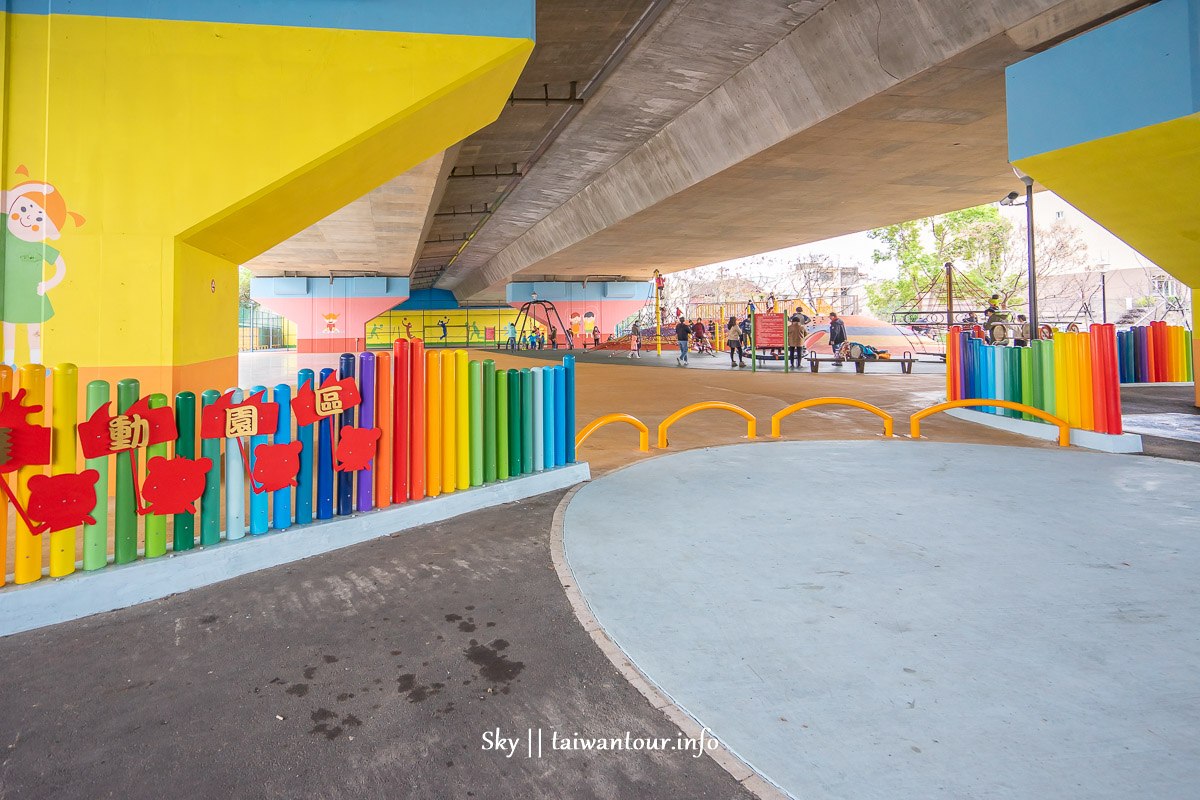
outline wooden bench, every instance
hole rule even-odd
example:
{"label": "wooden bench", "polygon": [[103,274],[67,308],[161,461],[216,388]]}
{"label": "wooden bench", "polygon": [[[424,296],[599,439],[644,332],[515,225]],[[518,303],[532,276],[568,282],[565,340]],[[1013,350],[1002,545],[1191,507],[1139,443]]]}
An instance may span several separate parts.
{"label": "wooden bench", "polygon": [[856,373],[863,374],[867,363],[877,364],[900,364],[902,374],[911,374],[913,364],[919,360],[915,358],[891,358],[887,359],[871,358],[846,358],[842,359],[831,357],[820,357],[811,355],[807,357],[811,372],[815,373],[819,372],[819,363],[854,363]]}

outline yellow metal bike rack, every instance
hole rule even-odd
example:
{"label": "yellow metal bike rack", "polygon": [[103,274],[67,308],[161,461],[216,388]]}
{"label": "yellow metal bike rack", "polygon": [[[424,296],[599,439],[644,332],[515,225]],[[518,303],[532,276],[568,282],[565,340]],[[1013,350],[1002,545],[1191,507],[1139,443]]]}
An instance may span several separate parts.
{"label": "yellow metal bike rack", "polygon": [[1020,403],[1003,400],[981,398],[979,399],[967,399],[944,402],[924,409],[910,417],[910,432],[913,439],[919,438],[920,420],[938,412],[954,408],[977,407],[999,407],[1026,413],[1058,426],[1059,430],[1058,444],[1066,448],[1070,443],[1070,427],[1067,422],[1042,410]]}
{"label": "yellow metal bike rack", "polygon": [[613,413],[599,417],[580,430],[576,438],[575,447],[579,448],[592,432],[612,422],[625,422],[635,427],[639,433],[639,451],[649,452],[649,431],[647,426],[639,420],[631,415],[620,413]]}
{"label": "yellow metal bike rack", "polygon": [[784,418],[799,410],[816,406],[831,405],[843,405],[862,409],[870,412],[883,419],[884,427],[884,437],[893,437],[893,417],[874,405],[854,399],[841,397],[820,397],[806,400],[790,405],[771,417],[771,436],[779,439],[781,422]]}
{"label": "yellow metal bike rack", "polygon": [[669,427],[683,417],[700,410],[714,409],[731,411],[741,416],[747,420],[747,438],[752,439],[756,438],[756,418],[746,410],[734,404],[718,401],[709,401],[692,404],[680,409],[669,416],[658,426],[658,447],[665,450],[668,446],[666,433]]}

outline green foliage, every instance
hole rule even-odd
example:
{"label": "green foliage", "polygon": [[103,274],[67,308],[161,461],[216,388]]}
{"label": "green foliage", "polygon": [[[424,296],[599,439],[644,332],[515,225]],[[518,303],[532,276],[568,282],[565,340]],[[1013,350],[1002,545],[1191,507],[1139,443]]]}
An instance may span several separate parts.
{"label": "green foliage", "polygon": [[[1023,285],[1020,275],[1011,269],[1012,227],[995,206],[985,205],[928,218],[924,218],[872,230],[868,235],[881,244],[874,254],[875,263],[891,261],[898,265],[897,277],[867,286],[868,303],[874,315],[884,318],[897,309],[914,306],[920,296],[944,275],[944,264],[952,261],[963,278],[955,284],[955,305],[976,306],[981,298],[998,291],[1005,300],[1018,294]],[[945,302],[943,284],[934,299],[936,306]]]}

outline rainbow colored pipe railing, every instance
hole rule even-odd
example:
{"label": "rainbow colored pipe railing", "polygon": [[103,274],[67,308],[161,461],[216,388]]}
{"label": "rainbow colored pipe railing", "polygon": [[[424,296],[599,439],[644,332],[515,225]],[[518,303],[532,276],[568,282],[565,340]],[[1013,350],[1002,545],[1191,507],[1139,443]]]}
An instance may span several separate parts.
{"label": "rainbow colored pipe railing", "polygon": [[[1033,340],[1028,348],[986,344],[977,331],[964,331],[958,325],[950,328],[947,352],[947,400],[984,399],[1003,400],[1030,406],[1067,421],[1070,427],[1108,434],[1122,434],[1117,338],[1113,324],[1094,324],[1088,332],[1073,333],[1055,332],[1053,340]],[[1012,409],[992,407],[991,412],[1001,415],[1032,420],[1034,416]]]}
{"label": "rainbow colored pipe railing", "polygon": [[[115,564],[163,556],[167,551],[168,517],[138,514],[129,460],[132,454],[140,482],[144,477],[145,462],[154,455],[204,456],[213,460],[195,514],[177,514],[170,521],[172,550],[177,552],[290,527],[461,490],[575,462],[575,358],[567,354],[560,365],[496,371],[494,360],[470,361],[466,350],[426,352],[422,340],[398,340],[388,352],[341,355],[339,377],[355,376],[363,401],[356,410],[360,426],[381,428],[380,444],[368,468],[352,472],[334,472],[334,453],[339,425],[354,425],[353,411],[328,417],[313,425],[298,426],[288,402],[298,388],[317,386],[335,370],[299,370],[296,387],[281,383],[268,392],[267,400],[279,402],[279,426],[272,443],[301,442],[297,487],[255,494],[247,484],[249,469],[235,440],[213,439],[197,440],[197,409],[216,403],[224,392],[203,391],[199,404],[191,391],[178,394],[173,405],[179,436],[175,442],[86,461],[86,467],[100,471],[94,525],[83,525],[82,569],[95,570],[109,565],[108,472],[115,470],[116,490],[112,540]],[[86,387],[86,410],[76,413],[77,370],[66,363],[53,368],[51,414],[37,413],[29,421],[51,420],[53,474],[76,471],[76,425],[112,398],[107,381],[93,381]],[[43,542],[18,519],[15,540],[15,583],[26,584],[43,578]],[[0,394],[27,390],[26,403],[45,404],[48,371],[38,364],[21,367],[16,381],[11,368],[0,364]],[[49,576],[65,576],[77,569],[76,529],[50,533]],[[123,412],[140,399],[140,384],[134,380],[122,380],[116,390],[117,410]],[[20,501],[28,501],[28,480],[45,468],[23,467],[9,479]],[[7,535],[7,499],[0,491],[0,565],[4,564]],[[246,443],[252,465],[256,446],[267,443],[268,436],[256,436]],[[169,404],[165,395],[151,395],[150,407]],[[235,400],[250,393],[234,388]],[[144,521],[140,549],[139,518]]]}
{"label": "rainbow colored pipe railing", "polygon": [[1189,382],[1194,380],[1193,357],[1193,336],[1191,331],[1181,326],[1170,326],[1160,320],[1147,326],[1138,326],[1117,334],[1120,383]]}

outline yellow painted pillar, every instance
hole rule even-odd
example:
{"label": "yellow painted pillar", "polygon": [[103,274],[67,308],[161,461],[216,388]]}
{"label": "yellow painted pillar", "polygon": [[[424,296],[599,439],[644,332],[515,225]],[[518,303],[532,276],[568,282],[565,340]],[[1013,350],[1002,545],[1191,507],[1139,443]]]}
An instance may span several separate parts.
{"label": "yellow painted pillar", "polygon": [[442,403],[441,396],[442,376],[440,352],[435,351],[426,351],[425,393],[425,421],[426,474],[425,495],[431,497],[435,497],[441,494],[442,474]]}
{"label": "yellow painted pillar", "polygon": [[[52,455],[51,472],[55,475],[76,472],[76,438],[78,383],[78,370],[74,364],[64,363],[56,366],[53,371],[52,438]],[[50,533],[50,577],[57,577],[70,574],[75,570],[76,552],[76,530],[73,528]],[[93,511],[93,516],[98,513],[106,513],[107,509]]]}
{"label": "yellow painted pillar", "polygon": [[456,374],[454,353],[450,351],[440,353],[442,364],[442,441],[442,490],[447,493],[455,491],[457,478],[456,469],[456,435],[457,431],[456,416]]}
{"label": "yellow painted pillar", "polygon": [[466,350],[455,350],[456,414],[456,485],[458,489],[466,489],[470,487],[470,447],[469,368],[469,356]]}
{"label": "yellow painted pillar", "polygon": [[[16,521],[14,574],[17,585],[36,581],[42,576],[42,537],[33,535],[18,513]],[[25,406],[45,406],[45,370],[41,365],[27,364],[19,369],[19,387],[26,390]],[[43,466],[25,466],[17,470],[15,494],[22,507],[27,507],[29,498],[28,481],[34,475],[43,474]],[[40,425],[44,418],[44,411],[40,410],[27,416],[27,422]]]}

